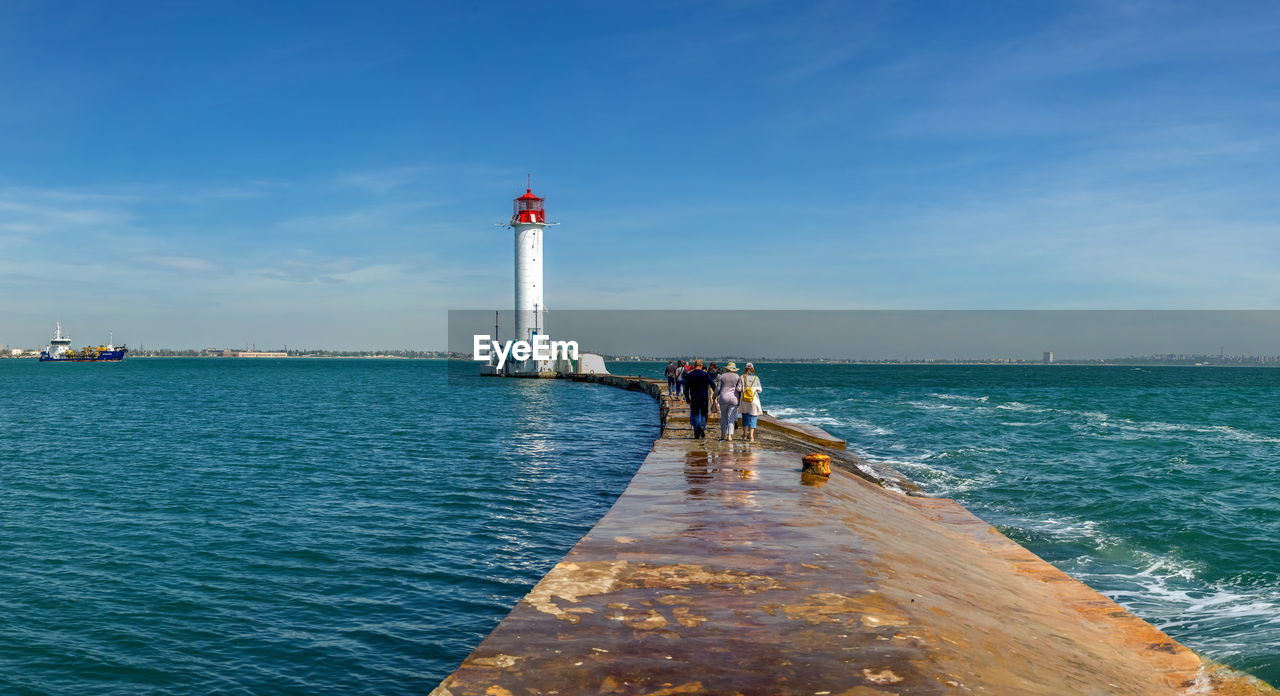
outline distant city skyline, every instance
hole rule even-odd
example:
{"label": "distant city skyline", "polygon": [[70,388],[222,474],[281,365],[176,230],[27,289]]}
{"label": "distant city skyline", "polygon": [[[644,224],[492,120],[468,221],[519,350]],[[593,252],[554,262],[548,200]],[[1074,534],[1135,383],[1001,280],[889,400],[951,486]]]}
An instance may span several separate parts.
{"label": "distant city skyline", "polygon": [[99,3],[74,1],[0,5],[0,283],[0,344],[41,346],[59,320],[78,343],[121,342],[178,348],[307,345],[336,350],[445,348],[448,309],[511,306],[511,231],[499,228],[530,172],[556,226],[546,236],[547,309],[610,309],[1264,309],[1279,307],[1280,136],[1274,131],[1280,6],[1258,2],[1218,4],[1081,2],[1014,4],[707,2],[427,5],[416,3]]}
{"label": "distant city skyline", "polygon": [[[549,337],[555,340],[577,340],[582,350],[611,355],[674,356],[723,356],[883,360],[974,359],[1013,358],[1041,362],[1050,351],[1055,361],[1105,359],[1166,354],[1280,356],[1280,311],[1006,310],[931,311],[927,310],[729,310],[713,312],[690,310],[565,310],[548,315]],[[449,351],[470,353],[475,334],[493,334],[494,311],[458,310],[449,312]],[[511,311],[498,311],[499,337],[511,339]]]}

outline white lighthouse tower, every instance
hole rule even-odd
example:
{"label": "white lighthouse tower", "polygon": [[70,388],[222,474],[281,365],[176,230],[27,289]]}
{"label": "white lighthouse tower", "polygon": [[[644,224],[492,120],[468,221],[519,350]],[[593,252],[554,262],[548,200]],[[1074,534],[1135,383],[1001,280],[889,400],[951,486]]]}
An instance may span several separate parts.
{"label": "white lighthouse tower", "polygon": [[[544,199],[532,193],[531,187],[527,187],[525,193],[514,200],[513,215],[506,225],[514,230],[515,256],[515,275],[514,340],[534,344],[535,336],[548,334],[545,324],[545,301],[543,275],[544,232],[546,227],[556,224],[547,221],[544,206]],[[554,377],[557,371],[566,368],[560,361],[538,360],[531,358],[523,361],[508,359],[501,370],[491,367],[481,373],[525,377]]]}
{"label": "white lighthouse tower", "polygon": [[[579,353],[577,341],[551,341],[545,322],[546,311],[543,276],[544,236],[545,228],[559,223],[547,222],[544,204],[546,200],[534,194],[529,186],[524,194],[514,199],[513,214],[508,222],[499,224],[513,229],[515,248],[515,328],[513,340],[533,349],[527,359],[516,358],[516,344],[508,344],[511,357],[504,359],[494,352],[480,371],[482,376],[553,378],[568,372],[608,374],[603,358],[595,354]],[[494,341],[498,340],[499,329],[495,312]],[[541,336],[542,354],[538,350]]]}
{"label": "white lighthouse tower", "polygon": [[544,318],[545,308],[543,273],[543,238],[547,225],[544,204],[545,200],[532,193],[531,188],[527,188],[525,194],[514,199],[513,216],[508,224],[514,231],[515,253],[515,340],[532,342],[534,334],[546,334]]}

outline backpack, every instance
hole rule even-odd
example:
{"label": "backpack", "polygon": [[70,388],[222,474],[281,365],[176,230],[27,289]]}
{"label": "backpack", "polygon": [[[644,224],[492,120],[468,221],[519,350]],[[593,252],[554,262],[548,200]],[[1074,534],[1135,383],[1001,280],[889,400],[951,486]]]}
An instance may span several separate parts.
{"label": "backpack", "polygon": [[743,401],[750,402],[754,401],[755,397],[755,392],[752,387],[750,377],[744,377],[743,380],[744,385],[741,398]]}

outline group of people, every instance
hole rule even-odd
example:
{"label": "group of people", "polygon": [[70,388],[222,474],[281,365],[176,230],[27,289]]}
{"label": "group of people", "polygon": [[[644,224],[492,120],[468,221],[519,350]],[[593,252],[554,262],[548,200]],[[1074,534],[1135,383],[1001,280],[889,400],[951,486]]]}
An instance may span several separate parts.
{"label": "group of people", "polygon": [[708,415],[718,410],[720,414],[720,440],[732,442],[737,422],[741,416],[744,441],[754,442],[758,418],[763,412],[760,400],[761,384],[752,363],[746,363],[740,376],[737,364],[732,361],[722,367],[713,362],[705,368],[701,360],[690,362],[669,361],[665,371],[670,394],[678,397],[683,396],[690,408],[690,421],[695,439],[705,439]]}

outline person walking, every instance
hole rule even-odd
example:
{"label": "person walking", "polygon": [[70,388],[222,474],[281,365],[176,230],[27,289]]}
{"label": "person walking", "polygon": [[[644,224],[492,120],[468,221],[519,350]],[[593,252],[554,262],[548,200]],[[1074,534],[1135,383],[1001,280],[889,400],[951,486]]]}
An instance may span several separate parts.
{"label": "person walking", "polygon": [[720,413],[720,440],[733,441],[734,429],[738,414],[742,384],[736,363],[731,362],[722,368],[722,372],[715,379],[715,394]]}
{"label": "person walking", "polygon": [[741,381],[739,411],[741,415],[744,440],[749,443],[754,441],[758,418],[764,412],[760,400],[760,394],[762,387],[753,364],[748,362],[745,366]]}
{"label": "person walking", "polygon": [[708,373],[702,367],[701,361],[696,361],[692,370],[685,374],[685,384],[686,396],[690,406],[690,421],[694,439],[704,439],[709,411],[710,401],[714,387],[713,381]]}
{"label": "person walking", "polygon": [[669,361],[664,373],[668,384],[668,394],[674,396],[678,396],[678,392],[675,391],[676,381],[676,376],[677,368],[674,361]]}
{"label": "person walking", "polygon": [[688,363],[681,362],[676,368],[675,377],[675,389],[674,394],[676,397],[680,397],[684,391],[685,381],[685,376],[688,370]]}

